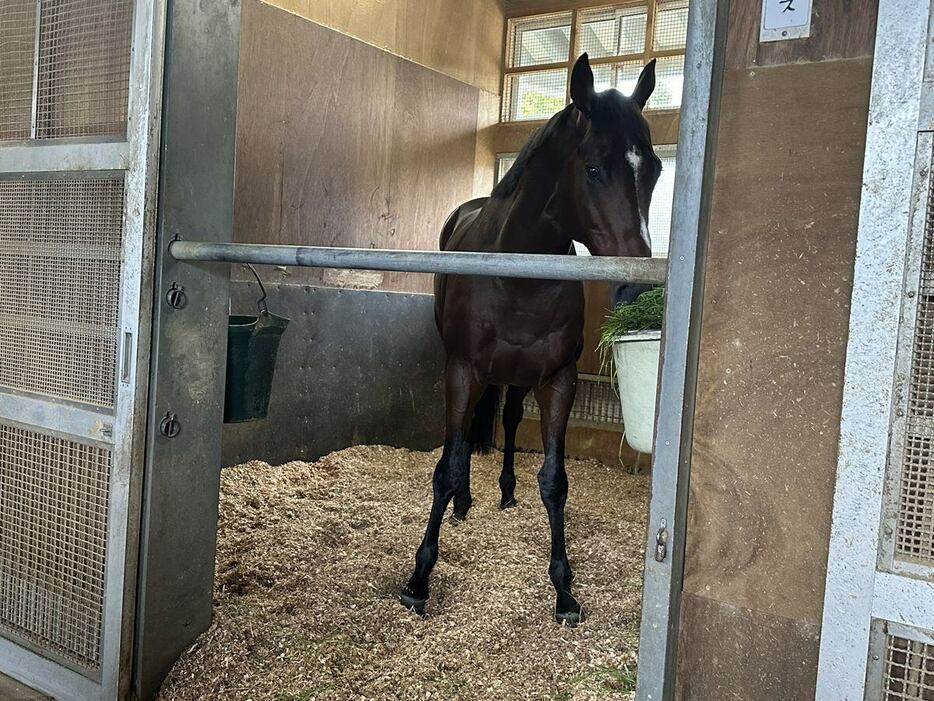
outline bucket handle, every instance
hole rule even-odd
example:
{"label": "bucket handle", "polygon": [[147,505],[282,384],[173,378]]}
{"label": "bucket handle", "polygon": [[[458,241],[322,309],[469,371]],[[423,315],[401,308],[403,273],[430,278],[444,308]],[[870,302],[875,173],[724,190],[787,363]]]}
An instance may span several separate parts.
{"label": "bucket handle", "polygon": [[267,292],[260,277],[254,267],[248,263],[244,263],[242,267],[249,269],[253,274],[260,288],[262,295],[258,301],[257,299],[257,307],[261,316],[265,317],[269,315],[268,309],[266,301],[267,297]]}

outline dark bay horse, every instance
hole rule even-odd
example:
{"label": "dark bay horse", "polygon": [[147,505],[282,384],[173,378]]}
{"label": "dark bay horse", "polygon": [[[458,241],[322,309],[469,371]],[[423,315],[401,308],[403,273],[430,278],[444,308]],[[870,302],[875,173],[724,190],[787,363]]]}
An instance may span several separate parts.
{"label": "dark bay horse", "polygon": [[[544,462],[537,479],[551,529],[550,577],[556,591],[556,621],[574,625],[584,619],[581,608],[571,591],[572,573],[566,552],[563,516],[569,483],[564,464],[566,427],[574,398],[584,322],[584,294],[581,282],[438,275],[435,281],[435,316],[446,353],[446,431],[442,454],[433,474],[433,501],[424,538],[417,552],[415,570],[399,598],[403,605],[423,614],[429,593],[429,575],[437,559],[440,528],[448,504],[454,499],[453,518],[464,519],[471,504],[469,477],[471,452],[490,448],[501,386],[507,388],[503,415],[505,451],[501,483],[501,507],[515,505],[513,462],[516,429],[522,417],[522,400],[532,390],[540,407]],[[441,234],[441,250],[551,254],[573,254],[572,240],[582,243],[595,255],[650,256],[651,246],[647,225],[651,195],[661,170],[642,111],[655,86],[654,60],[643,69],[631,98],[613,90],[597,93],[586,53],[577,60],[571,76],[571,102],[532,137],[490,197],[462,204],[449,218]]]}

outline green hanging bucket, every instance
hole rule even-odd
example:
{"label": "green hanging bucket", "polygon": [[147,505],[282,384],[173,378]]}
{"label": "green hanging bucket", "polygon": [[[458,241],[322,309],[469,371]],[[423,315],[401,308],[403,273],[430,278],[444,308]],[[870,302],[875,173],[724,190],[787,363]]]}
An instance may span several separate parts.
{"label": "green hanging bucket", "polygon": [[236,423],[262,419],[267,415],[278,350],[282,334],[289,324],[289,320],[269,313],[266,303],[267,292],[254,268],[248,265],[259,283],[262,295],[257,303],[259,316],[233,315],[229,316],[224,417],[225,423]]}

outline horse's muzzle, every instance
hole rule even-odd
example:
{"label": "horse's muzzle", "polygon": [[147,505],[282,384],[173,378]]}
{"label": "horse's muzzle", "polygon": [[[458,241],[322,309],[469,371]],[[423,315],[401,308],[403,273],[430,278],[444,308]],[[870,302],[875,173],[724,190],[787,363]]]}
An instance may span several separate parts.
{"label": "horse's muzzle", "polygon": [[642,293],[653,289],[653,285],[645,284],[622,284],[611,291],[611,302],[614,308],[620,305],[632,303]]}

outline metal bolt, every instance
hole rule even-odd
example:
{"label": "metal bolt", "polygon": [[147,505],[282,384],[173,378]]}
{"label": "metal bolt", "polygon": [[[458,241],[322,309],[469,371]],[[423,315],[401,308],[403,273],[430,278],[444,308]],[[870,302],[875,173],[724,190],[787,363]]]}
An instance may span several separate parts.
{"label": "metal bolt", "polygon": [[174,309],[181,309],[185,307],[187,303],[187,296],[184,290],[184,287],[173,281],[172,285],[166,294],[166,301],[168,305]]}

